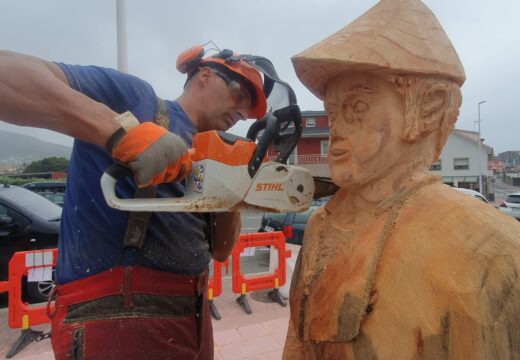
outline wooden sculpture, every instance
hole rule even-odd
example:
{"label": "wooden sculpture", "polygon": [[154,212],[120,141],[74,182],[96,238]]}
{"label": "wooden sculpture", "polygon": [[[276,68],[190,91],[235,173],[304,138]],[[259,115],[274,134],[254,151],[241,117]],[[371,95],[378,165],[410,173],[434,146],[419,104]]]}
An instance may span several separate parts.
{"label": "wooden sculpture", "polygon": [[291,316],[283,359],[505,359],[520,358],[520,223],[489,205],[453,190],[428,173],[430,164],[437,159],[456,120],[461,102],[460,87],[465,79],[462,65],[443,29],[429,9],[420,0],[383,0],[348,26],[293,58],[295,69],[301,81],[317,96],[322,98],[331,123],[328,158],[332,179],[340,188],[327,205],[317,210],[309,221],[292,281],[290,298]]}

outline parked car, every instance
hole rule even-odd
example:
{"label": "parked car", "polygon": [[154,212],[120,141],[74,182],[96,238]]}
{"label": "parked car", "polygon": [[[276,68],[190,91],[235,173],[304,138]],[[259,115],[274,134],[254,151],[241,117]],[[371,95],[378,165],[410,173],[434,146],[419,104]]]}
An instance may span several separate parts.
{"label": "parked car", "polygon": [[39,194],[58,205],[63,207],[66,187],[66,182],[34,182],[23,185],[23,187]]}
{"label": "parked car", "polygon": [[508,215],[512,216],[518,220],[520,221],[520,192],[510,194],[506,197],[505,201],[500,204],[499,206],[499,210]]}
{"label": "parked car", "polygon": [[263,232],[282,231],[286,238],[286,242],[292,244],[301,245],[303,240],[305,226],[309,217],[318,207],[325,204],[330,199],[326,198],[314,200],[310,208],[304,212],[274,213],[264,213],[261,221],[261,225],[258,232]]}
{"label": "parked car", "polygon": [[459,188],[453,187],[453,189],[454,189],[465,194],[472,196],[483,202],[488,203],[490,202],[479,192],[474,190],[463,188]]}
{"label": "parked car", "polygon": [[[7,280],[8,272],[8,264],[14,252],[53,248],[57,247],[59,230],[62,208],[44,197],[22,187],[10,185],[0,185],[0,280]],[[40,282],[26,282],[26,292],[31,302],[41,302],[46,300],[54,285],[53,281],[44,281]]]}

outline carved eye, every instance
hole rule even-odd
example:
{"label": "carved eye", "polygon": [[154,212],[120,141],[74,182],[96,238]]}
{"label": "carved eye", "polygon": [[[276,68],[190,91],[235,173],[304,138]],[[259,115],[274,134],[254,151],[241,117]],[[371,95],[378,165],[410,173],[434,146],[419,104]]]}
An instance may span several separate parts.
{"label": "carved eye", "polygon": [[369,105],[363,101],[359,101],[355,103],[354,108],[354,112],[357,113],[361,113],[367,111],[369,107]]}

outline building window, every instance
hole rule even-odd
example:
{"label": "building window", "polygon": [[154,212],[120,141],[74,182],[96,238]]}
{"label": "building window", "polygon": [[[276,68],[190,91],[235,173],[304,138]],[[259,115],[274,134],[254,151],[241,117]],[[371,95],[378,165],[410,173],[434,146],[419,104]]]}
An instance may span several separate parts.
{"label": "building window", "polygon": [[316,127],[316,119],[313,117],[310,117],[306,118],[306,127]]}
{"label": "building window", "polygon": [[320,145],[320,153],[321,155],[325,155],[327,154],[328,144],[328,140],[321,140]]}
{"label": "building window", "polygon": [[468,170],[469,168],[469,158],[455,158],[454,161],[454,170]]}
{"label": "building window", "polygon": [[440,159],[435,162],[431,164],[430,169],[430,171],[441,171],[442,169],[442,163],[441,159]]}

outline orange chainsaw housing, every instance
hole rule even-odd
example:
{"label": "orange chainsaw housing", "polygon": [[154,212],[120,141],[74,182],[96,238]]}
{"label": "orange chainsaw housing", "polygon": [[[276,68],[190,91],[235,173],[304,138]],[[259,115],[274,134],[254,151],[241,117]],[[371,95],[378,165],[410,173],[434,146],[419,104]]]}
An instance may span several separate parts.
{"label": "orange chainsaw housing", "polygon": [[[250,140],[237,137],[231,143],[227,141],[220,135],[218,131],[209,131],[195,134],[193,138],[192,149],[190,149],[190,153],[192,161],[195,162],[208,159],[231,166],[248,165],[253,155],[256,148],[256,143]],[[264,161],[268,160],[267,156]]]}

